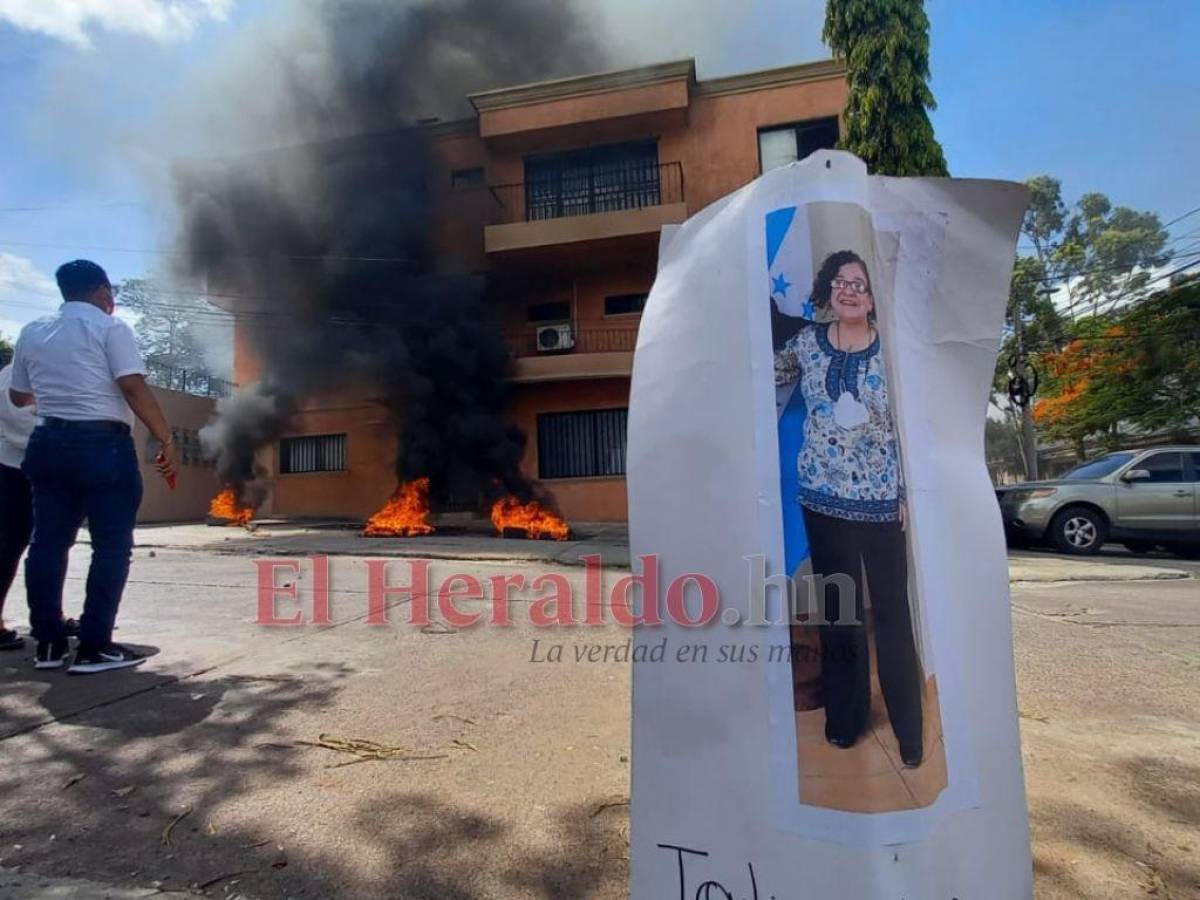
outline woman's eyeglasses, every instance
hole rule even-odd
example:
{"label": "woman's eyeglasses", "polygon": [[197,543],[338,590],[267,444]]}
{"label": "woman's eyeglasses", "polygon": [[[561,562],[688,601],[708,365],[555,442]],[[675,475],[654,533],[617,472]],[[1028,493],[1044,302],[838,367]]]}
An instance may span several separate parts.
{"label": "woman's eyeglasses", "polygon": [[850,290],[854,293],[861,295],[870,293],[870,287],[864,282],[856,280],[850,280],[839,278],[834,278],[831,282],[831,287],[835,290]]}

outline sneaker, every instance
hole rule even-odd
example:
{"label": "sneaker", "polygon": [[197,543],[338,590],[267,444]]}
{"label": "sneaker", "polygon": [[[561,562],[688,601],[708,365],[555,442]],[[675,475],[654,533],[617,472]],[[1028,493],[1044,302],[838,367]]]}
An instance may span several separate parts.
{"label": "sneaker", "polygon": [[69,674],[91,674],[116,669],[135,667],[145,662],[145,657],[118,644],[111,643],[105,647],[100,648],[78,647],[69,669]]}
{"label": "sneaker", "polygon": [[64,630],[67,637],[78,638],[80,633],[80,624],[78,620],[73,618],[66,618],[64,621]]}
{"label": "sneaker", "polygon": [[39,641],[37,645],[34,665],[36,669],[56,669],[64,666],[69,649],[69,642],[64,638],[53,641]]}
{"label": "sneaker", "polygon": [[5,629],[0,629],[0,651],[15,650],[23,649],[25,643],[24,639],[15,630]]}

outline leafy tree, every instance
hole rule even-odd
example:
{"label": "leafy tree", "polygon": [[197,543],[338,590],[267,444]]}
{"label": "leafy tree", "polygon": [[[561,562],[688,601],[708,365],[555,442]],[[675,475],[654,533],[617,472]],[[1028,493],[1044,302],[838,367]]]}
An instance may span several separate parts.
{"label": "leafy tree", "polygon": [[936,106],[929,84],[929,22],[921,0],[827,0],[823,39],[837,57],[847,62],[849,95],[844,115],[846,132],[839,146],[859,156],[873,173],[898,176],[943,176],[948,174],[944,153],[936,139],[927,113]]}
{"label": "leafy tree", "polygon": [[0,334],[0,368],[8,364],[12,357],[14,349],[13,345],[4,334]]}
{"label": "leafy tree", "polygon": [[1064,277],[1069,281],[1078,278],[1077,286],[1072,287],[1073,302],[1091,305],[1093,315],[1098,313],[1101,302],[1115,303],[1140,297],[1144,293],[1151,276],[1149,270],[1165,263],[1169,257],[1163,251],[1168,236],[1157,214],[1136,211],[1126,207],[1114,207],[1104,194],[1088,193],[1080,198],[1065,225],[1061,244],[1055,253]]}
{"label": "leafy tree", "polygon": [[184,369],[201,370],[207,368],[198,331],[205,322],[211,322],[213,311],[200,296],[160,292],[151,280],[131,279],[122,282],[119,300],[121,304],[139,314],[135,332],[139,348],[148,362]]}
{"label": "leafy tree", "polygon": [[1128,440],[1128,431],[1170,433],[1177,441],[1186,438],[1200,408],[1200,279],[1194,277],[1106,315],[1088,317],[1075,323],[1075,338],[1063,348],[1042,354],[1041,360],[1047,379],[1033,415],[1044,436],[1070,441],[1082,457],[1085,440],[1093,438],[1110,447]]}

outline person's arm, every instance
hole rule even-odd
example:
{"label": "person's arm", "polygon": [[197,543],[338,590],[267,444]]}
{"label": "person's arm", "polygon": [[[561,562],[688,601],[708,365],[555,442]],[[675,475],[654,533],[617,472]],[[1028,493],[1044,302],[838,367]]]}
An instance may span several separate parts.
{"label": "person's arm", "polygon": [[176,449],[170,427],[142,374],[131,374],[117,379],[117,383],[126,401],[134,413],[150,432],[162,445],[163,461],[157,464],[158,471],[165,476],[176,474],[178,465]]}
{"label": "person's arm", "polygon": [[36,401],[29,381],[26,360],[22,348],[22,342],[18,340],[9,374],[9,398],[14,407],[21,408],[28,407]]}
{"label": "person's arm", "polygon": [[799,334],[796,334],[788,340],[786,344],[774,354],[775,384],[781,386],[796,381],[801,375],[802,367],[798,350]]}

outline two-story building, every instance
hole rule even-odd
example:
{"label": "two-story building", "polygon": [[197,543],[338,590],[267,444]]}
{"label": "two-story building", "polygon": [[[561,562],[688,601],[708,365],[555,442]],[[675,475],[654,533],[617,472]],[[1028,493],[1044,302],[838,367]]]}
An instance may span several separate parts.
{"label": "two-story building", "polygon": [[[693,61],[683,61],[493,90],[469,96],[475,115],[463,121],[428,125],[435,151],[439,249],[458,270],[486,272],[513,358],[511,417],[529,436],[523,468],[551,490],[568,521],[620,521],[626,519],[625,455],[627,410],[633,354],[641,311],[655,276],[660,229],[690,216],[769,169],[835,145],[847,91],[843,66],[830,60],[699,82]],[[365,396],[314,399],[293,421],[289,434],[261,460],[276,478],[267,513],[277,515],[366,517],[393,491],[394,435],[385,411]],[[242,384],[254,379],[255,362],[238,341],[235,378]]]}

